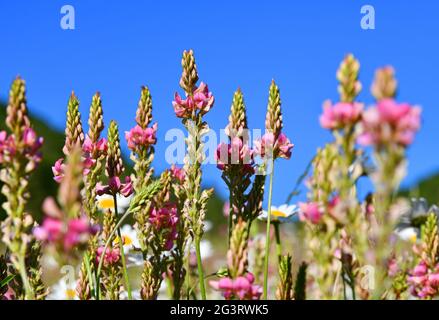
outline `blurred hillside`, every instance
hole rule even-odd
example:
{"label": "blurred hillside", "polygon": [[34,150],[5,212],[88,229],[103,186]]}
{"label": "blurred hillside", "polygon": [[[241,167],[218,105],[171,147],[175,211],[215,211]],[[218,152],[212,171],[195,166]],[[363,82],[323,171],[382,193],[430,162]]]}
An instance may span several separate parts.
{"label": "blurred hillside", "polygon": [[426,198],[429,204],[432,205],[434,204],[439,205],[439,173],[430,176],[426,178],[422,179],[414,185],[407,189],[401,190],[400,195],[408,197],[422,197]]}
{"label": "blurred hillside", "polygon": [[[42,150],[43,154],[43,161],[31,178],[30,185],[30,191],[31,197],[29,201],[29,210],[38,220],[41,216],[41,206],[45,197],[50,196],[56,196],[57,190],[57,185],[53,179],[51,168],[57,159],[63,156],[62,149],[64,142],[64,133],[56,130],[47,125],[44,121],[30,114],[31,122],[38,135],[44,137],[44,142]],[[213,222],[213,226],[217,226],[224,223],[225,220],[222,214],[223,200],[214,195],[209,202],[208,207],[208,219]],[[4,103],[0,103],[0,130],[5,130],[6,107]],[[5,211],[0,207],[0,220],[4,219]],[[131,161],[125,158],[125,162],[127,166],[131,166]],[[4,196],[0,194],[0,203],[4,202]],[[129,173],[132,168],[127,168]]]}
{"label": "blurred hillside", "polygon": [[[50,195],[52,196],[56,195],[57,190],[57,186],[52,177],[52,173],[51,168],[55,161],[62,156],[62,149],[64,142],[64,134],[52,129],[43,121],[31,115],[31,120],[34,128],[38,134],[44,138],[44,142],[42,150],[43,156],[43,161],[32,176],[30,183],[31,198],[29,202],[29,209],[35,216],[37,218],[41,216],[41,205],[45,197]],[[4,104],[0,103],[0,130],[5,130],[6,109]],[[4,217],[5,211],[1,207],[0,212],[0,218]],[[2,203],[5,197],[1,194],[1,201]]]}

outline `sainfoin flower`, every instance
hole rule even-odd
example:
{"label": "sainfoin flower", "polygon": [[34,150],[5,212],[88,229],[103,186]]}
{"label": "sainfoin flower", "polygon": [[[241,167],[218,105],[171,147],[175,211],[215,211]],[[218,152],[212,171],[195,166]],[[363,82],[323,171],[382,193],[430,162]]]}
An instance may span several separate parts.
{"label": "sainfoin flower", "polygon": [[149,220],[153,227],[155,232],[161,235],[163,241],[163,245],[165,250],[170,250],[173,246],[174,241],[177,236],[177,225],[179,217],[178,217],[176,204],[171,203],[167,203],[164,207],[160,208],[153,207],[150,212]]}
{"label": "sainfoin flower", "polygon": [[199,86],[195,90],[192,95],[189,95],[186,99],[182,99],[178,93],[175,92],[174,101],[172,102],[176,116],[180,118],[190,118],[193,114],[193,113],[198,111],[202,114],[206,114],[210,110],[213,105],[214,101],[214,97],[208,88],[207,84],[201,82]]}
{"label": "sainfoin flower", "polygon": [[383,99],[375,106],[369,109],[363,113],[362,126],[362,132],[358,139],[358,143],[365,145],[380,145],[388,143],[395,143],[404,146],[411,144],[415,134],[418,130],[420,126],[420,119],[421,109],[418,107],[413,107],[406,103],[398,103],[392,99]]}
{"label": "sainfoin flower", "polygon": [[[114,264],[118,262],[120,258],[120,250],[117,248],[107,248],[105,253],[104,256],[104,265],[109,265]],[[104,246],[100,246],[97,250],[96,255],[97,264],[99,264],[104,251]]]}
{"label": "sainfoin flower", "polygon": [[100,183],[99,182],[96,188],[96,191],[98,195],[108,194],[111,195],[117,194],[119,193],[126,197],[130,196],[133,192],[133,187],[132,182],[130,177],[128,176],[125,177],[125,182],[123,183],[121,182],[119,177],[115,176],[109,179],[109,183],[108,185],[104,185]]}
{"label": "sainfoin flower", "polygon": [[78,246],[86,244],[90,236],[96,233],[96,227],[90,225],[88,219],[84,217],[73,219],[66,221],[51,217],[46,217],[41,226],[35,228],[33,233],[36,238],[37,239],[44,242],[62,247],[65,251],[69,251]]}
{"label": "sainfoin flower", "polygon": [[414,268],[410,273],[407,281],[410,286],[410,290],[411,294],[419,298],[431,298],[439,294],[439,264],[432,269],[428,267],[427,263],[424,261],[420,261],[418,265],[414,267]]}
{"label": "sainfoin flower", "polygon": [[133,151],[137,151],[143,147],[145,148],[156,143],[157,122],[151,127],[144,129],[138,125],[137,125],[129,131],[125,132],[125,137],[128,143],[128,147]]}
{"label": "sainfoin flower", "polygon": [[229,144],[222,143],[218,145],[216,152],[216,156],[217,166],[220,170],[226,170],[229,165],[240,164],[244,164],[244,171],[252,171],[253,159],[253,152],[250,147],[246,144],[238,137],[234,137]]}
{"label": "sainfoin flower", "polygon": [[183,183],[185,179],[186,175],[184,168],[180,168],[173,164],[170,169],[171,173],[172,176],[181,183]]}
{"label": "sainfoin flower", "polygon": [[[278,207],[274,206],[271,207],[271,221],[273,222],[286,223],[293,222],[297,216],[299,212],[299,208],[295,205],[292,205],[284,204]],[[265,209],[263,212],[258,218],[258,219],[263,221],[267,221],[268,213]]]}
{"label": "sainfoin flower", "polygon": [[107,141],[105,138],[101,138],[101,139],[94,143],[89,137],[88,135],[87,135],[84,142],[82,147],[84,154],[85,154],[89,157],[97,158],[102,155],[106,154],[108,148]]}
{"label": "sainfoin flower", "polygon": [[313,202],[309,202],[307,203],[299,203],[300,210],[300,214],[299,215],[301,220],[304,221],[309,221],[314,224],[318,224],[320,222],[323,215],[323,212],[319,204]]}
{"label": "sainfoin flower", "polygon": [[56,182],[59,183],[61,182],[64,176],[65,167],[64,160],[62,157],[55,162],[54,166],[52,166],[53,177]]}
{"label": "sainfoin flower", "polygon": [[323,109],[323,113],[320,117],[320,123],[323,128],[334,130],[335,129],[340,129],[345,127],[352,126],[360,120],[363,108],[363,104],[356,102],[349,103],[347,102],[339,102],[333,105],[329,100],[324,102]]}
{"label": "sainfoin flower", "polygon": [[221,278],[219,281],[210,281],[209,283],[213,289],[221,291],[225,299],[229,300],[235,298],[242,300],[258,300],[262,293],[262,288],[259,286],[254,284],[255,279],[252,273],[248,273],[244,276],[240,276],[235,279],[232,279],[228,277]]}
{"label": "sainfoin flower", "polygon": [[265,157],[266,155],[270,156],[272,155],[274,159],[278,158],[282,158],[289,159],[291,156],[291,152],[294,146],[287,137],[284,133],[280,133],[276,140],[273,133],[269,132],[264,134],[262,138],[254,142],[255,153],[260,155],[261,157]]}

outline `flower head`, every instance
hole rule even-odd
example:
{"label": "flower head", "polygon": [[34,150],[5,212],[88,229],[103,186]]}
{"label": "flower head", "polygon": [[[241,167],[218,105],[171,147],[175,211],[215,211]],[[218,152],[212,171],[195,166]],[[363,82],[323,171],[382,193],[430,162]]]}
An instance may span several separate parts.
{"label": "flower head", "polygon": [[228,277],[221,278],[219,281],[210,281],[209,283],[213,289],[221,291],[225,299],[229,300],[235,298],[242,300],[258,300],[262,294],[262,288],[254,283],[255,278],[252,273],[247,273],[246,275],[237,277],[236,279],[232,279]]}
{"label": "flower head", "polygon": [[198,112],[202,115],[206,114],[212,107],[214,103],[214,97],[208,88],[207,84],[201,82],[199,86],[194,91],[192,95],[188,95],[186,99],[182,99],[178,93],[175,92],[174,101],[172,102],[176,116],[180,118],[190,118]]}
{"label": "flower head", "polygon": [[156,143],[157,123],[152,126],[144,129],[138,125],[137,125],[129,131],[125,133],[126,141],[127,139],[129,149],[133,151],[137,151],[141,148],[146,148]]}
{"label": "flower head", "polygon": [[300,210],[300,217],[302,221],[309,221],[314,224],[319,224],[323,215],[323,212],[319,204],[313,202],[309,202],[307,203],[301,203],[299,204]]}
{"label": "flower head", "polygon": [[153,207],[150,212],[149,221],[152,225],[156,233],[160,234],[163,241],[163,246],[165,250],[169,250],[173,247],[173,243],[177,236],[177,226],[179,217],[178,217],[176,205],[172,203],[168,203],[161,208],[157,208]]}
{"label": "flower head", "polygon": [[280,133],[276,140],[273,133],[269,132],[264,134],[262,138],[254,142],[255,147],[255,153],[263,157],[272,155],[274,159],[278,158],[282,158],[289,159],[291,156],[291,152],[294,146],[287,137],[284,133]]}
{"label": "flower head", "polygon": [[373,145],[380,146],[387,143],[394,143],[403,146],[407,146],[412,143],[415,134],[418,130],[420,126],[420,119],[421,109],[418,107],[413,107],[406,103],[398,104],[394,99],[385,99],[378,101],[377,105],[369,109],[363,113],[362,128],[362,133],[359,137],[359,143],[365,145]]}
{"label": "flower head", "polygon": [[[105,253],[104,256],[104,265],[106,266],[114,264],[118,262],[120,258],[120,252],[119,248],[107,248]],[[97,250],[96,254],[97,254],[96,258],[98,265],[104,252],[104,246],[100,246]]]}
{"label": "flower head", "polygon": [[[295,205],[292,205],[284,204],[278,207],[274,206],[271,207],[271,221],[274,222],[287,223],[294,222],[299,212],[299,208]],[[268,211],[264,210],[263,209],[263,213],[258,217],[258,219],[263,221],[267,221],[268,213]]]}
{"label": "flower head", "polygon": [[216,152],[217,167],[221,170],[226,170],[230,165],[243,164],[244,166],[244,171],[249,172],[253,172],[253,152],[250,147],[246,144],[238,137],[234,137],[229,144],[222,143],[218,145]]}
{"label": "flower head", "polygon": [[352,102],[353,103],[345,102],[339,102],[334,105],[329,101],[325,101],[323,108],[323,113],[320,117],[320,123],[323,128],[334,130],[352,126],[360,120],[363,107],[362,103]]}
{"label": "flower head", "polygon": [[125,197],[129,197],[133,192],[133,185],[130,177],[126,175],[125,180],[123,184],[118,176],[114,176],[109,179],[109,183],[108,185],[104,185],[100,183],[97,184],[96,191],[99,196],[106,194],[110,195],[114,195],[119,193],[123,195]]}

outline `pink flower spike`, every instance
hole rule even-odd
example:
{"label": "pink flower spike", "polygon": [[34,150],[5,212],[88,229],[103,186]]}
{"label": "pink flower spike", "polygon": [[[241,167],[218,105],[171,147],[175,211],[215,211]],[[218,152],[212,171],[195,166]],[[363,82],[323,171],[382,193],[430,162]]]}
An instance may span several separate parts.
{"label": "pink flower spike", "polygon": [[321,220],[323,214],[318,204],[316,203],[310,202],[308,203],[301,203],[299,204],[300,208],[300,216],[301,220],[307,220],[314,224],[318,224]]}
{"label": "pink flower spike", "polygon": [[54,176],[54,180],[59,184],[64,176],[64,170],[65,166],[63,163],[63,158],[59,158],[55,163],[53,167],[52,165],[52,171]]}

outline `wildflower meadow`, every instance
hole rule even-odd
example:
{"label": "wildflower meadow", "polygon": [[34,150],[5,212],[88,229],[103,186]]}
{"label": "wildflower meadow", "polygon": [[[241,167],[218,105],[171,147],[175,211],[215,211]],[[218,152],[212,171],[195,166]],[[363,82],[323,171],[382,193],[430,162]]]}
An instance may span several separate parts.
{"label": "wildflower meadow", "polygon": [[[26,208],[32,195],[29,191],[29,180],[44,156],[40,151],[45,141],[34,129],[29,117],[25,81],[18,76],[11,84],[5,122],[7,129],[0,133],[0,150],[2,191],[5,197],[3,205],[7,215],[2,224],[2,241],[5,248],[0,260],[1,292],[2,299],[79,299],[83,300],[156,299],[204,299],[251,300],[268,299],[291,300],[316,299],[433,299],[439,294],[438,233],[439,208],[425,204],[417,210],[396,195],[406,171],[406,152],[421,127],[421,107],[397,100],[397,83],[394,69],[389,66],[377,69],[370,87],[376,103],[367,107],[357,97],[363,87],[359,79],[360,63],[352,54],[345,55],[336,73],[339,97],[336,102],[324,101],[319,121],[322,129],[332,132],[333,140],[317,150],[305,181],[308,191],[306,201],[276,207],[272,205],[273,179],[277,175],[276,164],[294,157],[294,143],[300,139],[286,136],[283,129],[290,122],[283,118],[280,90],[274,79],[269,86],[264,135],[252,142],[243,91],[238,88],[233,96],[226,131],[228,141],[219,143],[215,151],[215,161],[230,194],[223,212],[227,227],[223,247],[224,265],[217,269],[206,271],[202,247],[208,213],[207,204],[213,190],[202,187],[203,165],[206,159],[203,138],[210,130],[204,116],[215,111],[215,94],[201,81],[193,50],[183,51],[180,84],[169,109],[181,122],[186,133],[184,165],[170,164],[168,169],[158,173],[153,166],[159,124],[154,122],[152,93],[146,86],[141,88],[133,127],[124,133],[119,132],[117,121],[113,119],[105,131],[103,102],[98,92],[92,97],[88,117],[88,132],[83,129],[78,99],[74,92],[68,97],[63,155],[52,166],[53,179],[58,185],[57,197],[46,197],[42,206],[44,216],[38,222]],[[42,279],[48,264],[78,270],[78,279],[47,285]],[[295,229],[301,253],[297,255],[281,226],[292,223],[301,225]],[[360,179],[369,179],[375,190],[364,198],[358,195],[357,184]],[[126,144],[131,152],[129,163],[122,157],[121,144]],[[268,209],[263,208],[264,197],[268,202]],[[131,174],[125,169],[132,165]]]}
{"label": "wildflower meadow", "polygon": [[[91,31],[93,40],[82,47],[47,46],[46,39],[39,39],[46,55],[66,53],[64,73],[58,64],[49,74],[56,79],[46,86],[41,80],[51,62],[40,56],[29,72],[24,47],[29,37],[7,48],[24,67],[9,77],[9,92],[0,79],[0,209],[0,300],[220,300],[230,302],[283,300],[436,300],[439,296],[439,195],[435,184],[414,186],[410,171],[437,160],[431,135],[432,112],[424,103],[428,84],[435,81],[421,65],[435,60],[417,56],[407,68],[403,51],[394,56],[385,45],[377,45],[371,59],[365,50],[374,47],[374,34],[386,25],[379,18],[387,13],[382,5],[375,26],[374,6],[358,7],[355,27],[371,42],[350,47],[348,39],[339,51],[328,43],[339,40],[296,36],[317,29],[338,32],[323,16],[314,17],[317,24],[300,29],[288,40],[283,32],[289,27],[279,7],[272,26],[264,20],[265,10],[258,11],[259,33],[249,30],[242,10],[230,10],[230,21],[239,12],[237,38],[233,38],[225,25],[221,32],[211,25],[226,24],[227,20],[217,21],[214,12],[189,5],[178,16],[178,26],[170,36],[167,25],[156,25],[148,37],[131,38],[130,32],[105,31],[105,13],[88,21],[81,14],[83,7],[75,4],[61,8],[61,21],[52,37],[74,43]],[[116,23],[126,23],[134,30],[157,18],[151,12],[138,9]],[[429,155],[414,167],[410,164],[419,138],[430,140]],[[303,123],[306,107],[305,94],[319,98],[311,122]],[[62,120],[55,109],[38,109],[32,99],[57,104],[62,92]],[[294,68],[282,67],[285,51],[289,59],[301,51]],[[253,70],[244,85],[238,84],[241,70]],[[264,76],[262,92],[253,90],[262,80],[251,75],[259,73]],[[114,92],[119,90],[132,96],[129,103]],[[406,47],[409,57],[423,40]],[[208,51],[204,45],[220,42],[221,46]],[[158,72],[143,72],[140,61]],[[272,77],[264,71],[267,66],[277,68]],[[247,45],[251,48],[243,59],[238,58]],[[294,83],[288,82],[290,72],[298,75]],[[95,18],[101,29],[90,30]],[[306,90],[296,101],[294,91]],[[37,23],[36,32],[48,32]],[[320,47],[307,51],[310,42]],[[301,45],[288,49],[296,39]],[[132,87],[139,77],[145,82]],[[71,86],[68,92],[59,88]],[[329,92],[326,83],[333,83]]]}

